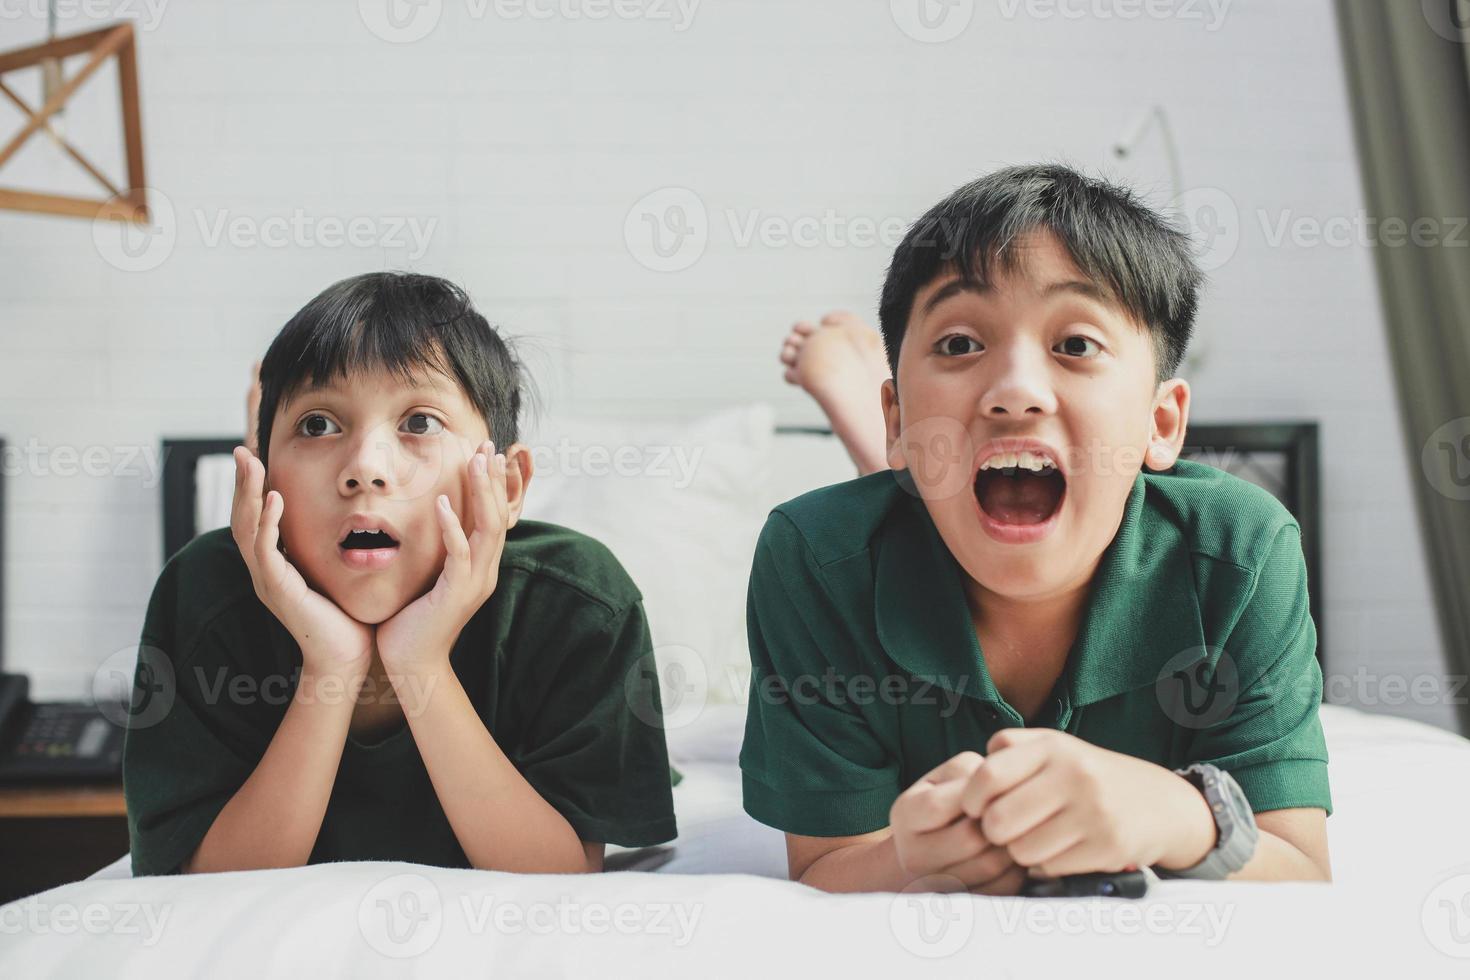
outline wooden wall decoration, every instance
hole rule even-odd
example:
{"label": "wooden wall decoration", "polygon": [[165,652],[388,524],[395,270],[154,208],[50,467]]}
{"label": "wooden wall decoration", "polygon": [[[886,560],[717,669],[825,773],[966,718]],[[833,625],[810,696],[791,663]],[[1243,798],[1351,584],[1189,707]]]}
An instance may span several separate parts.
{"label": "wooden wall decoration", "polygon": [[[68,37],[54,38],[40,44],[0,54],[0,95],[17,107],[27,119],[20,131],[0,148],[0,171],[29,139],[48,126],[48,121],[65,106],[70,97],[115,54],[117,61],[127,175],[126,187],[120,188],[64,138],[51,133],[62,150],[107,190],[108,198],[96,199],[20,190],[0,185],[0,208],[94,219],[101,218],[142,223],[148,221],[135,35],[132,23],[125,22]],[[5,74],[25,69],[49,69],[68,57],[85,54],[89,56],[80,69],[60,84],[40,108],[33,108],[5,82]]]}

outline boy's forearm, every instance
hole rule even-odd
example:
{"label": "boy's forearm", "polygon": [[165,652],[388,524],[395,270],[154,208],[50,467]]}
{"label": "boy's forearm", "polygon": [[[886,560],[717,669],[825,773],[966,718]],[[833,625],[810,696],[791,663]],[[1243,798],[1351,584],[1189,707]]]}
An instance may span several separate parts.
{"label": "boy's forearm", "polygon": [[468,859],[475,868],[535,873],[589,871],[588,856],[572,826],[522,776],[489,733],[445,657],[443,665],[430,673],[408,677],[392,674],[395,689],[441,805]]}
{"label": "boy's forearm", "polygon": [[899,891],[911,883],[915,877],[904,871],[899,863],[893,837],[889,835],[880,839],[853,844],[829,851],[812,862],[800,875],[798,882],[829,892]]}
{"label": "boy's forearm", "polygon": [[363,675],[316,675],[303,672],[285,716],[255,770],[217,816],[199,847],[184,864],[185,873],[301,866],[309,862],[331,794]]}
{"label": "boy's forearm", "polygon": [[[1179,790],[1177,797],[1163,804],[1172,806],[1174,815],[1168,823],[1174,832],[1164,851],[1154,863],[1159,867],[1174,870],[1190,867],[1204,859],[1216,843],[1215,821],[1203,796],[1191,785],[1181,778],[1176,786]],[[1285,881],[1331,881],[1330,871],[1310,855],[1285,838],[1260,825],[1256,850],[1243,868],[1228,877],[1232,880]],[[1258,821],[1271,819],[1257,815]],[[1156,807],[1162,804],[1157,800],[1151,804]]]}
{"label": "boy's forearm", "polygon": [[1254,854],[1241,870],[1230,876],[1231,881],[1331,881],[1330,871],[1304,852],[1289,842],[1261,829]]}

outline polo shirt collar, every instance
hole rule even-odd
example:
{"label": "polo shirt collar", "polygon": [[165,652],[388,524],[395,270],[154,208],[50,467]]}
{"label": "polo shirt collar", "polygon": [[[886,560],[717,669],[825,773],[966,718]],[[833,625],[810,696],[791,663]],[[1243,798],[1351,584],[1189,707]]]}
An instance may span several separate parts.
{"label": "polo shirt collar", "polygon": [[[1176,672],[1207,656],[1188,543],[1174,524],[1145,512],[1146,483],[1140,473],[1127,499],[1118,532],[1103,554],[1092,584],[1084,616],[1067,662],[1073,708],[1094,703],[1156,683],[1165,666]],[[988,701],[1002,701],[983,660],[962,584],[964,573],[947,548],[919,498],[904,492],[878,532],[875,559],[875,615],[878,638],[891,658],[910,673],[946,689]]]}

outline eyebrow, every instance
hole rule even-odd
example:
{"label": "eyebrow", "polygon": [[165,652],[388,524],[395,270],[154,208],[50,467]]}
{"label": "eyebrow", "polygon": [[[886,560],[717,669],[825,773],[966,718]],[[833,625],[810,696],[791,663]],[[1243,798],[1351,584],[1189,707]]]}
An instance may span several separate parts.
{"label": "eyebrow", "polygon": [[[1041,298],[1047,299],[1059,294],[1072,294],[1103,304],[1110,304],[1114,302],[1111,292],[1099,284],[1090,280],[1069,279],[1052,282],[1041,289]],[[987,295],[994,290],[991,286],[956,278],[949,281],[932,295],[923,306],[922,314],[926,316],[942,303],[960,294]]]}

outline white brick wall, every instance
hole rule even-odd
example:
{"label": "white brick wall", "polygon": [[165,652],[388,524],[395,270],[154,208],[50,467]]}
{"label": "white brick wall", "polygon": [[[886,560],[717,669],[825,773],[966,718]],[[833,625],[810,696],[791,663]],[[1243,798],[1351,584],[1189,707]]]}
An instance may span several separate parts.
{"label": "white brick wall", "polygon": [[[1353,215],[1363,207],[1330,2],[1233,0],[1214,31],[1208,3],[1179,3],[1177,17],[1125,20],[1110,0],[981,2],[956,40],[926,45],[903,34],[883,0],[703,0],[684,32],[665,21],[497,18],[493,0],[442,0],[439,24],[421,41],[395,45],[373,36],[351,0],[168,3],[139,41],[150,181],[175,208],[177,240],[165,262],[148,272],[124,272],[106,263],[87,222],[0,213],[0,430],[13,444],[152,449],[162,436],[237,431],[243,373],[291,312],[330,280],[368,269],[409,266],[463,281],[494,321],[532,340],[532,362],[551,411],[673,417],[738,401],[770,399],[789,422],[815,421],[812,407],[781,384],[772,355],[788,321],[842,304],[872,314],[888,247],[738,247],[724,213],[907,220],[962,180],[1003,163],[1053,157],[1108,171],[1168,199],[1168,169],[1155,137],[1125,166],[1111,162],[1109,148],[1153,101],[1168,107],[1190,186],[1221,188],[1239,210],[1239,249],[1215,274],[1200,327],[1203,364],[1194,372],[1196,419],[1318,418],[1324,430],[1328,666],[1351,699],[1449,726],[1450,705],[1389,704],[1352,675],[1444,673],[1395,409],[1369,249],[1269,245],[1257,214]],[[158,490],[144,475],[62,477],[23,470],[8,481],[5,647],[10,668],[30,672],[42,697],[79,694],[96,663],[134,640],[159,560]],[[254,224],[300,210],[315,221],[387,214],[437,224],[421,258],[395,247],[210,246],[204,233],[222,214]],[[691,269],[662,275],[639,266],[623,242],[624,217],[639,198],[664,185],[694,189],[712,218],[708,250]],[[119,155],[112,70],[85,87],[67,120],[82,148],[111,168]],[[4,184],[87,192],[86,179],[39,141],[6,167]],[[39,40],[44,23],[17,3],[0,18],[0,48]],[[589,10],[598,0],[529,0],[541,9]],[[146,13],[141,0],[116,0],[120,15]],[[0,105],[1,133],[19,116]]]}

